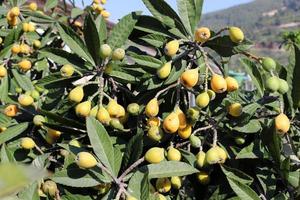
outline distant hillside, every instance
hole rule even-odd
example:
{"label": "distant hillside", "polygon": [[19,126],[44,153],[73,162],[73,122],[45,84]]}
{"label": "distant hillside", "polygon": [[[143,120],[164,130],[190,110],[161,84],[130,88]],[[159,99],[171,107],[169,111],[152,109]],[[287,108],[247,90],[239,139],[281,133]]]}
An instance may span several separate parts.
{"label": "distant hillside", "polygon": [[208,26],[212,28],[212,30],[218,30],[223,27],[232,25],[241,27],[245,32],[248,38],[256,42],[256,46],[259,51],[268,52],[266,49],[273,49],[272,55],[277,54],[276,57],[280,59],[280,53],[276,52],[281,41],[282,41],[281,34],[286,31],[300,29],[300,0],[256,0],[249,3],[210,13],[204,15],[201,22],[201,26]]}

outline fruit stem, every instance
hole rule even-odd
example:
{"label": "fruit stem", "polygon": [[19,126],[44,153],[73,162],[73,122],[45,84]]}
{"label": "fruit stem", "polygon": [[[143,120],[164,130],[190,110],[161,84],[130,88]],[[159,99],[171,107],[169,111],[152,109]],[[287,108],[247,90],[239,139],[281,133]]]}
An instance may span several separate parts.
{"label": "fruit stem", "polygon": [[178,82],[177,80],[177,82],[171,85],[170,85],[164,89],[160,91],[156,94],[154,98],[158,98],[161,94],[168,90],[177,86]]}
{"label": "fruit stem", "polygon": [[106,172],[107,174],[111,176],[114,182],[119,185],[121,183],[119,183],[117,178],[114,176],[113,175],[101,162],[98,162],[97,165],[101,170]]}
{"label": "fruit stem", "polygon": [[143,157],[141,158],[135,162],[129,167],[124,171],[118,179],[119,182],[122,182],[125,176],[128,174],[134,169],[142,163],[144,162],[145,158]]}
{"label": "fruit stem", "polygon": [[88,100],[90,101],[94,101],[92,100],[101,92],[99,91],[98,91],[92,95]]}
{"label": "fruit stem", "polygon": [[207,125],[209,126],[202,127],[195,130],[194,130],[193,134],[195,135],[199,132],[213,128],[213,126],[211,125]]}
{"label": "fruit stem", "polygon": [[214,132],[213,139],[213,147],[216,147],[217,145],[217,131],[214,127],[213,132]]}
{"label": "fruit stem", "polygon": [[78,70],[75,68],[74,67],[74,71],[80,75],[82,77],[83,77],[83,73],[82,73]]}
{"label": "fruit stem", "polygon": [[280,112],[283,113],[284,113],[284,105],[282,97],[280,98],[279,98]]}
{"label": "fruit stem", "polygon": [[260,58],[259,57],[252,54],[248,52],[243,51],[243,52],[240,53],[250,58],[251,59],[253,59],[257,61],[258,62],[260,62]]}
{"label": "fruit stem", "polygon": [[35,145],[36,150],[42,155],[44,154],[44,153],[39,146]]}
{"label": "fruit stem", "polygon": [[98,83],[99,89],[99,104],[101,108],[103,101],[103,97],[104,93],[103,90],[104,86],[103,88],[104,82],[103,84],[104,81],[102,75],[99,79],[99,85]]}
{"label": "fruit stem", "polygon": [[206,67],[205,74],[205,92],[207,92],[208,88],[208,67]]}
{"label": "fruit stem", "polygon": [[213,36],[215,37],[212,37],[208,40],[212,40],[216,38],[223,32],[229,29],[229,27],[226,27],[221,29]]}

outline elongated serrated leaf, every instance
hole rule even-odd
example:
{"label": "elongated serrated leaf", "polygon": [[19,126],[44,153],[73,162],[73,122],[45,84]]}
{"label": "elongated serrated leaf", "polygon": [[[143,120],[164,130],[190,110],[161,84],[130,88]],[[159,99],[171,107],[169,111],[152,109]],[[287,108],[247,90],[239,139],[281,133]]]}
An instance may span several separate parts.
{"label": "elongated serrated leaf", "polygon": [[80,169],[77,167],[72,167],[58,171],[50,178],[57,183],[68,186],[75,187],[80,187],[78,188],[87,187],[91,187],[99,185],[101,183],[92,176],[88,172],[87,170]]}
{"label": "elongated serrated leaf", "polygon": [[232,131],[233,130],[243,133],[257,133],[261,131],[262,129],[261,125],[259,121],[260,120],[250,120],[248,123],[239,125],[234,127],[233,127]]}
{"label": "elongated serrated leaf", "polygon": [[32,184],[27,187],[19,193],[18,194],[19,199],[22,200],[39,200],[40,198],[38,192],[38,185],[36,182]]}
{"label": "elongated serrated leaf", "polygon": [[[155,18],[151,16],[146,16],[142,15],[144,16],[140,16],[138,21],[136,24],[135,29],[148,33],[161,35],[164,36],[168,36],[172,37],[173,36],[168,30],[166,26],[161,22]],[[130,36],[130,39],[135,39],[135,34],[134,34]]]}
{"label": "elongated serrated leaf", "polygon": [[271,120],[267,120],[269,121],[265,121],[266,125],[268,124],[269,125],[265,127],[262,132],[262,140],[265,146],[266,146],[269,153],[274,160],[277,165],[279,165],[280,161],[281,153],[281,142],[279,136],[276,132],[274,125],[274,122]]}
{"label": "elongated serrated leaf", "polygon": [[62,39],[70,49],[80,57],[81,57],[91,64],[94,65],[95,65],[95,63],[92,58],[80,37],[70,28],[62,24],[58,24],[57,27],[60,35]]}
{"label": "elongated serrated leaf", "polygon": [[86,122],[88,135],[93,149],[95,153],[101,162],[112,172],[114,172],[114,152],[112,144],[109,136],[107,132],[101,123],[95,119],[91,117],[89,117]]}
{"label": "elongated serrated leaf", "polygon": [[57,48],[46,48],[40,51],[41,56],[45,56],[44,57],[53,61],[57,64],[61,65],[70,64],[72,65],[79,70],[80,70],[84,67],[87,69],[91,69],[85,65],[84,60],[82,60],[80,56],[65,51]]}
{"label": "elongated serrated leaf", "polygon": [[250,184],[253,182],[253,178],[252,177],[237,169],[229,167],[225,165],[224,165],[222,166],[221,167],[221,168],[224,174],[228,177],[230,177],[230,178],[242,183],[245,184],[249,185]]}
{"label": "elongated serrated leaf", "polygon": [[126,146],[125,152],[123,158],[123,164],[124,166],[128,166],[132,164],[141,157],[143,150],[143,134],[140,130],[140,132],[136,134],[136,135],[131,138]]}
{"label": "elongated serrated leaf", "polygon": [[78,17],[78,16],[83,14],[85,12],[79,8],[73,8],[71,12],[71,18],[74,18]]}
{"label": "elongated serrated leaf", "polygon": [[58,2],[58,0],[47,0],[45,5],[44,8],[45,11],[49,10],[57,6]]}
{"label": "elongated serrated leaf", "polygon": [[228,182],[232,189],[237,195],[240,199],[256,200],[260,200],[260,198],[256,193],[255,191],[254,191],[248,186],[247,185],[240,182],[232,178],[228,177],[227,178]]}
{"label": "elongated serrated leaf", "polygon": [[129,182],[128,189],[131,195],[136,198],[139,199],[149,199],[144,197],[149,196],[149,185],[148,174],[146,173],[144,173],[138,170],[134,174],[131,178]]}
{"label": "elongated serrated leaf", "polygon": [[[37,169],[31,166],[27,166],[19,165],[11,163],[7,163],[5,164],[1,164],[0,167],[0,183],[1,181],[0,190],[0,199],[4,199],[9,196],[15,194],[19,192],[27,186],[34,182],[34,181],[42,179],[46,174],[44,170]],[[34,197],[34,195],[31,196]]]}
{"label": "elongated serrated leaf", "polygon": [[145,5],[155,18],[162,22],[164,24],[170,27],[171,28],[175,28],[179,30],[184,35],[186,35],[186,31],[184,27],[183,23],[180,18],[174,10],[163,0],[143,0],[143,1]]}
{"label": "elongated serrated leaf", "polygon": [[[181,18],[185,25],[187,29],[188,28],[190,27],[191,33],[193,33],[197,27],[200,21],[202,13],[203,0],[177,0],[177,5]],[[189,26],[186,26],[186,23],[189,23]]]}
{"label": "elongated serrated leaf", "polygon": [[25,90],[26,91],[30,91],[34,90],[34,87],[30,79],[30,77],[29,79],[26,75],[22,75],[15,69],[13,69],[12,72],[14,76],[14,77],[21,88]]}
{"label": "elongated serrated leaf", "polygon": [[158,59],[155,58],[151,56],[145,55],[139,55],[135,53],[131,52],[130,55],[130,57],[134,60],[136,64],[144,66],[147,68],[150,68],[157,69],[161,67],[162,67],[163,63],[163,62]]}
{"label": "elongated serrated leaf", "polygon": [[8,97],[8,86],[9,88],[8,83],[8,78],[7,76],[3,78],[2,78],[0,86],[0,99],[2,102],[6,102]]}
{"label": "elongated serrated leaf", "polygon": [[112,71],[110,74],[110,76],[114,78],[114,80],[118,81],[118,82],[126,84],[129,83],[135,83],[139,82],[139,78],[132,74],[124,72],[125,71]]}
{"label": "elongated serrated leaf", "polygon": [[165,161],[158,164],[151,164],[144,167],[143,168],[143,172],[148,172],[148,175],[150,179],[155,178],[169,177],[176,176],[184,176],[196,173],[198,172],[198,170],[192,166],[188,164],[183,162],[173,161]]}
{"label": "elongated serrated leaf", "polygon": [[20,134],[26,130],[28,126],[28,123],[24,122],[26,123],[21,123],[17,125],[11,127],[6,130],[0,134],[0,145],[12,139]]}
{"label": "elongated serrated leaf", "polygon": [[61,116],[55,113],[44,110],[40,110],[41,114],[43,114],[43,115],[48,117],[48,118],[61,123],[62,124],[67,125],[65,126],[70,126],[74,128],[75,127],[79,129],[83,129],[84,128],[83,124],[79,123],[79,122],[72,119],[71,119],[64,117]]}
{"label": "elongated serrated leaf", "polygon": [[10,46],[12,44],[16,41],[18,41],[21,35],[22,27],[21,25],[18,25],[17,28],[13,29],[11,29],[9,33],[5,38],[4,43],[4,47]]}
{"label": "elongated serrated leaf", "polygon": [[264,91],[264,85],[263,80],[259,71],[256,65],[251,61],[247,59],[240,59],[240,60],[246,71],[249,75],[251,78],[253,83],[256,87],[259,92],[259,93],[262,98]]}
{"label": "elongated serrated leaf", "polygon": [[190,20],[189,15],[189,13],[195,14],[195,11],[193,10],[189,10],[191,9],[191,5],[188,4],[193,3],[194,0],[192,0],[192,2],[189,0],[177,0],[177,5],[179,14],[183,23],[183,24],[190,35],[192,35],[192,29]]}
{"label": "elongated serrated leaf", "polygon": [[264,152],[263,145],[262,147],[261,141],[256,140],[250,144],[242,149],[236,156],[236,159],[244,159],[248,158],[249,159],[262,158],[266,158],[266,156]]}
{"label": "elongated serrated leaf", "polygon": [[288,175],[287,179],[290,184],[294,187],[296,188],[299,187],[300,181],[300,172],[298,169],[297,171],[289,172]]}
{"label": "elongated serrated leaf", "polygon": [[96,19],[95,23],[96,25],[96,27],[98,31],[99,38],[100,44],[103,44],[104,42],[107,38],[107,28],[105,19],[101,16],[103,15],[99,15]]}
{"label": "elongated serrated leaf", "polygon": [[11,163],[15,162],[15,159],[12,151],[9,150],[5,144],[6,143],[2,144],[0,155],[2,165],[4,163]]}
{"label": "elongated serrated leaf", "polygon": [[271,170],[267,167],[258,167],[254,170],[256,171],[256,175],[259,181],[261,186],[262,186],[263,190],[266,195],[265,195],[267,199],[271,199],[271,197],[273,197],[276,191],[276,183],[277,181],[275,176]]}
{"label": "elongated serrated leaf", "polygon": [[157,48],[162,47],[163,45],[166,41],[166,37],[162,35],[156,34],[149,34],[147,35],[140,38],[140,39],[148,43],[148,44]]}
{"label": "elongated serrated leaf", "polygon": [[90,13],[85,18],[84,27],[84,31],[83,29],[84,35],[84,39],[90,54],[93,58],[94,61],[98,66],[100,62],[100,42],[97,29],[94,21]]}
{"label": "elongated serrated leaf", "polygon": [[125,16],[115,25],[111,32],[110,36],[107,41],[107,42],[111,47],[113,49],[123,46],[126,42],[134,27],[138,19],[141,12],[132,12],[132,13]]}
{"label": "elongated serrated leaf", "polygon": [[287,81],[289,84],[291,88],[291,95],[293,99],[294,108],[295,107],[297,107],[299,102],[300,102],[300,86],[299,88],[300,82],[300,45],[294,45],[293,47],[293,51],[292,56],[295,56],[290,58],[290,63],[287,68]]}

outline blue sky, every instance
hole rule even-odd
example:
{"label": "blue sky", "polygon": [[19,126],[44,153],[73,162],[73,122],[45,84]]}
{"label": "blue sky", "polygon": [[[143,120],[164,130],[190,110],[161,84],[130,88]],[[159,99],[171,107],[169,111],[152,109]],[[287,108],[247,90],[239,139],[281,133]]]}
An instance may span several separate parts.
{"label": "blue sky", "polygon": [[[118,19],[132,11],[136,11],[140,10],[145,12],[143,13],[149,14],[149,13],[144,5],[143,6],[142,0],[107,0],[107,5],[106,3],[105,8],[112,14],[110,20],[116,22]],[[230,7],[236,5],[249,2],[252,0],[204,0],[204,13],[210,12]],[[176,9],[176,0],[166,0],[172,7]],[[86,3],[92,2],[89,0],[84,0],[85,4]],[[81,0],[77,0],[79,6],[80,5],[82,0]]]}

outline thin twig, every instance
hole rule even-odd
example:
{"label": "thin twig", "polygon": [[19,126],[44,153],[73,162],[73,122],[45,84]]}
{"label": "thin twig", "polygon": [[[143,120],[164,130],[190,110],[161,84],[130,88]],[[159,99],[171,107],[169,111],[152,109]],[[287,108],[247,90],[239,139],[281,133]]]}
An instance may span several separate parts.
{"label": "thin twig", "polygon": [[138,166],[143,162],[144,162],[145,158],[143,157],[141,158],[135,162],[129,167],[124,171],[118,179],[120,182],[123,181],[124,177],[128,174],[134,169]]}
{"label": "thin twig", "polygon": [[209,126],[202,127],[195,130],[194,131],[193,133],[194,135],[198,133],[199,132],[213,128],[213,126],[211,125],[207,125]]}
{"label": "thin twig", "polygon": [[177,82],[171,85],[170,85],[164,89],[158,92],[155,96],[155,98],[157,98],[163,93],[168,90],[177,86],[178,84],[178,80]]}

